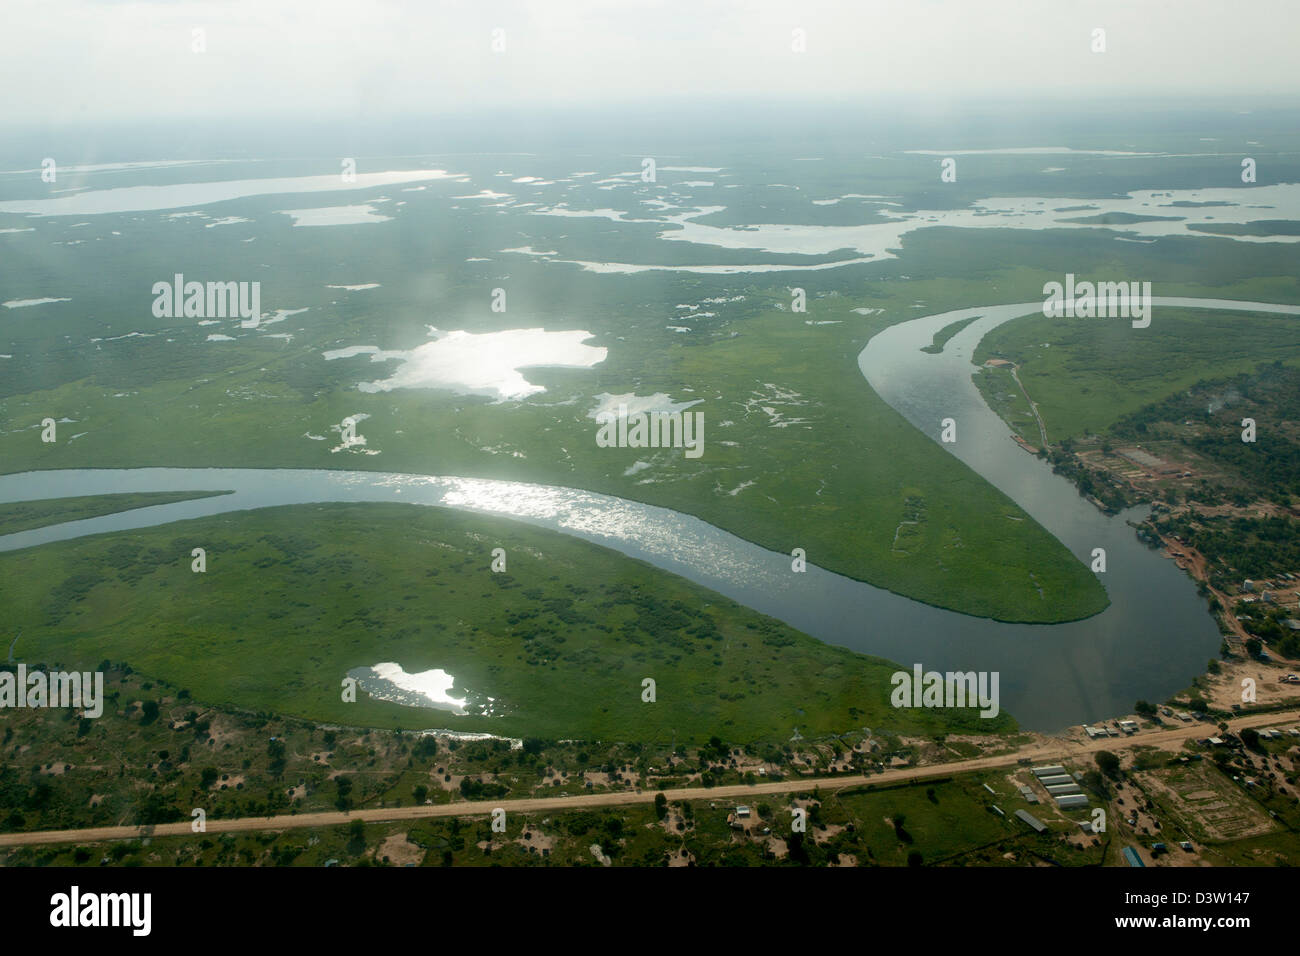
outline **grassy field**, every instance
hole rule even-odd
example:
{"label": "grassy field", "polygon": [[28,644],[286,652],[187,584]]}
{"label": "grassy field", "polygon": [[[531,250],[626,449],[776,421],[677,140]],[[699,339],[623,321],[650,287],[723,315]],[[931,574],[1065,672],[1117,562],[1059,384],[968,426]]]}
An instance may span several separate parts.
{"label": "grassy field", "polygon": [[1042,443],[1036,419],[1023,392],[1016,382],[1010,369],[1006,367],[984,367],[975,374],[974,379],[985,401],[1012,429],[1015,433],[1035,447]]}
{"label": "grassy field", "polygon": [[[1054,319],[1036,315],[1008,322],[985,337],[976,352],[976,363],[1000,357],[1018,363],[1021,381],[1039,407],[1051,440],[1101,434],[1120,417],[1205,379],[1217,379],[1253,369],[1261,362],[1280,360],[1292,365],[1300,359],[1300,320],[1264,314],[1154,307],[1150,328],[1135,329],[1124,319]],[[986,378],[979,381],[991,403],[1027,439],[1036,443],[1036,428],[1026,434],[1017,404],[995,403],[996,393],[1006,390]]]}
{"label": "grassy field", "polygon": [[[42,445],[32,433],[0,440],[26,468],[161,466],[358,468],[522,480],[587,488],[685,511],[782,554],[801,546],[811,562],[934,605],[1010,621],[1075,620],[1103,609],[1106,595],[1091,574],[1003,495],[922,436],[869,389],[856,366],[856,355],[886,319],[852,315],[853,300],[829,295],[811,302],[809,316],[843,324],[815,326],[770,309],[744,321],[740,335],[677,339],[633,357],[617,353],[591,372],[541,368],[528,374],[549,392],[506,409],[485,400],[435,392],[365,394],[345,386],[366,372],[336,360],[311,374],[331,387],[304,394],[296,385],[303,354],[243,346],[248,362],[208,383],[161,381],[151,388],[157,413],[144,420],[124,401],[86,407],[87,383],[71,383],[39,395],[39,407],[71,408],[70,417],[90,420],[90,433],[71,444]],[[576,392],[629,392],[703,399],[705,454],[694,461],[679,452],[597,447],[585,403],[570,404]],[[332,441],[304,440],[304,433],[330,435],[330,425],[359,412],[370,416],[357,428],[376,455],[328,452]],[[928,520],[904,554],[891,547],[911,496],[925,498]],[[1055,599],[1046,603],[1028,582],[1031,571]],[[967,283],[948,283],[951,296],[975,295]],[[627,473],[638,460],[651,466]],[[1027,519],[1008,523],[1004,513]]]}
{"label": "grassy field", "polygon": [[[855,358],[872,334],[901,320],[954,308],[1037,299],[1067,253],[1079,274],[1141,267],[1163,291],[1278,301],[1298,298],[1284,250],[1206,239],[1119,248],[1112,235],[1059,231],[1032,235],[985,229],[976,247],[957,230],[934,229],[907,236],[908,265],[883,263],[867,278],[852,270],[819,274],[804,315],[790,313],[788,290],[762,278],[621,276],[615,283],[529,262],[518,263],[520,315],[485,315],[482,277],[462,267],[419,274],[438,285],[437,301],[455,325],[479,332],[530,326],[590,328],[609,358],[592,369],[528,369],[527,378],[547,391],[506,404],[438,390],[358,391],[357,383],[389,374],[363,357],[325,362],[320,352],[362,342],[407,349],[427,340],[427,288],[376,251],[348,275],[383,282],[382,288],[345,297],[324,287],[340,277],[312,258],[282,272],[274,305],[311,310],[269,330],[288,329],[292,342],[236,331],[236,341],[212,343],[193,325],[132,316],[112,331],[140,328],[141,336],[102,341],[89,353],[45,341],[41,323],[14,326],[11,352],[57,350],[0,381],[0,456],[6,469],[164,466],[348,468],[497,478],[576,486],[688,512],[777,552],[803,547],[813,563],[933,605],[1009,621],[1071,621],[1103,609],[1106,595],[1093,576],[1032,520],[1004,521],[1020,509],[895,414],[864,383]],[[1172,310],[1158,310],[1150,329],[1093,325],[1047,331],[1080,336],[1081,358],[1059,360],[1032,346],[1053,340],[1068,356],[1076,347],[1025,319],[998,330],[1005,337],[1028,324],[1024,377],[1031,395],[1043,405],[1050,437],[1097,426],[1203,371],[1178,365],[1184,324]],[[704,457],[688,460],[678,451],[596,447],[593,395],[631,392],[700,401],[706,424]],[[1198,319],[1241,336],[1188,354],[1219,364],[1276,342],[1282,320],[1215,314]],[[667,330],[677,304],[723,295],[744,297],[680,334]],[[924,499],[927,518],[904,550],[894,549],[895,532],[916,499]],[[360,413],[365,447],[332,453],[338,422]],[[103,323],[51,305],[70,333],[103,335]],[[34,426],[45,416],[70,418],[55,444],[42,443]],[[583,322],[571,318],[575,287],[583,290]],[[1030,570],[1053,596],[1045,602],[1028,582]],[[217,260],[233,274],[240,260]],[[1110,339],[1088,340],[1100,328]]]}
{"label": "grassy field", "polygon": [[[810,288],[807,314],[791,314],[787,289],[761,277],[620,277],[617,282],[571,274],[570,267],[517,263],[527,294],[510,287],[522,315],[485,315],[482,278],[462,264],[420,276],[437,285],[439,309],[456,317],[439,324],[478,332],[517,327],[590,328],[609,358],[592,369],[529,368],[527,378],[547,391],[505,404],[429,388],[368,394],[357,383],[387,375],[391,366],[361,358],[325,362],[322,351],[360,342],[407,349],[428,340],[427,289],[408,275],[411,265],[370,254],[348,274],[383,283],[380,289],[345,296],[324,286],[341,278],[316,256],[281,270],[273,306],[310,308],[267,332],[293,334],[292,342],[234,329],[234,342],[206,342],[207,329],[137,314],[105,323],[59,304],[48,308],[74,338],[140,330],[140,336],[105,338],[84,352],[46,339],[41,323],[14,325],[6,350],[43,356],[0,381],[0,459],[5,469],[150,466],[343,468],[500,478],[580,487],[682,510],[782,554],[801,546],[813,563],[930,604],[1008,621],[1069,621],[1101,611],[1107,598],[1095,578],[1032,520],[1005,521],[1004,514],[1026,517],[1001,494],[918,432],[874,395],[857,368],[856,355],[877,330],[926,312],[1032,293],[1044,280],[1033,267],[993,270],[938,231],[907,239],[928,272],[951,277],[897,280],[898,265],[882,264],[879,279],[827,272]],[[705,455],[696,461],[674,452],[597,447],[593,395],[631,392],[698,401],[705,418]],[[683,334],[666,330],[677,304],[725,295],[741,301],[699,307],[715,314]],[[928,520],[904,549],[894,549],[895,532],[915,498],[924,498]],[[1022,260],[1032,244],[993,232],[981,246],[991,259]],[[335,452],[338,423],[361,413],[365,447]],[[43,417],[68,418],[53,444],[41,443],[36,425]],[[1054,597],[1045,602],[1028,582],[1030,570]],[[213,264],[235,274],[243,260],[233,255]],[[575,288],[583,295],[582,321],[572,318]],[[142,263],[122,262],[123,273],[139,273]]]}
{"label": "grassy field", "polygon": [[[499,520],[403,505],[294,506],[178,523],[155,529],[54,544],[0,556],[0,596],[8,626],[22,629],[24,659],[64,668],[92,668],[104,660],[122,661],[215,704],[354,725],[409,728],[442,727],[504,734],[647,741],[696,740],[715,734],[745,742],[845,730],[883,720],[921,732],[973,727],[989,732],[1013,726],[962,712],[894,710],[888,704],[892,664],[822,643],[677,577],[581,541]],[[342,701],[340,683],[350,669],[391,660],[411,673],[439,667],[456,676],[455,690],[479,704],[492,697],[497,716],[463,716],[374,700]],[[491,549],[508,548],[508,573],[490,572]],[[207,549],[207,573],[190,571],[190,550]],[[657,682],[657,703],[642,703],[642,680]]]}

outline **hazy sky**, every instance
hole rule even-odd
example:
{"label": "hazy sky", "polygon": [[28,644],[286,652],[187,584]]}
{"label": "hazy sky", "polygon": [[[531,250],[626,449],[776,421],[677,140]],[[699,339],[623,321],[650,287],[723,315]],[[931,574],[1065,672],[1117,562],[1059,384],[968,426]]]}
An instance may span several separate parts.
{"label": "hazy sky", "polygon": [[[638,0],[159,0],[3,0],[0,73],[7,94],[0,115],[5,120],[283,114],[337,115],[457,112],[482,108],[583,105],[726,97],[821,101],[909,93],[940,98],[1020,95],[1229,95],[1248,109],[1259,94],[1295,94],[1300,87],[1296,42],[1300,35],[1300,0]],[[1106,30],[1106,53],[1091,52],[1092,30]],[[193,28],[206,30],[206,53],[192,52]],[[794,29],[806,31],[806,53],[792,52]],[[491,49],[495,28],[504,30],[505,52]]]}

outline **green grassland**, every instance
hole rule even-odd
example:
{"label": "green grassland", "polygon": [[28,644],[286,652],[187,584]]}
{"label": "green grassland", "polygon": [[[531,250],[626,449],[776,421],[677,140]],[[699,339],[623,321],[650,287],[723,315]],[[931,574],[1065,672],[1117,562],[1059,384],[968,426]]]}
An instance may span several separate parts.
{"label": "green grassland", "polygon": [[[105,293],[72,285],[73,302],[44,307],[50,321],[11,321],[5,350],[28,357],[0,379],[0,456],[4,469],[162,466],[351,468],[511,479],[583,487],[688,512],[777,552],[802,547],[816,564],[933,605],[1009,621],[1068,621],[1099,612],[1107,600],[1095,577],[1037,525],[1000,494],[886,407],[863,381],[855,357],[871,335],[890,324],[948,309],[1041,298],[1043,282],[1061,278],[1063,260],[1078,274],[1150,275],[1159,291],[1279,301],[1300,300],[1286,249],[1206,238],[1120,244],[1108,230],[981,231],[975,244],[966,230],[935,228],[907,235],[901,260],[808,275],[809,311],[792,315],[788,289],[760,276],[598,276],[521,257],[468,265],[463,254],[518,244],[520,236],[483,211],[455,210],[443,219],[411,213],[363,249],[343,231],[322,230],[305,249],[299,231],[268,217],[269,199],[229,203],[230,212],[258,219],[258,244],[175,223],[130,225],[140,243],[96,246],[105,274],[125,277],[98,313],[76,303]],[[361,393],[357,384],[389,375],[392,366],[362,357],[325,362],[320,352],[356,343],[407,349],[425,341],[429,323],[480,332],[523,327],[588,328],[610,356],[593,369],[529,369],[526,377],[547,390],[520,402],[499,403],[438,390]],[[266,308],[309,308],[309,312],[254,332],[150,317],[142,275],[259,275],[260,241],[275,243],[283,258],[264,294]],[[703,401],[705,454],[695,461],[677,451],[597,448],[592,395],[632,392]],[[1091,421],[1053,417],[1090,408],[1100,393],[1120,413],[1141,398],[1085,367],[1076,387],[1059,375],[1042,397],[1050,436]],[[565,220],[565,227],[597,257],[643,259],[646,226],[614,241],[600,220]],[[725,294],[746,297],[681,334],[668,331],[677,304]],[[331,453],[338,422],[361,412],[365,449]],[[902,549],[894,548],[897,529],[918,499],[927,516]],[[55,444],[42,444],[36,424],[46,416],[71,418]],[[405,252],[423,226],[431,230],[432,263]],[[489,290],[499,282],[510,288],[510,313],[488,312]],[[1172,313],[1158,312],[1150,330],[1127,330],[1130,339],[1161,337]],[[380,281],[377,290],[348,294],[324,288],[339,281]],[[79,339],[139,329],[143,334],[82,346]],[[681,246],[686,256],[716,262],[718,250]],[[555,223],[524,218],[539,243]],[[1099,349],[1102,358],[1124,360],[1124,340]],[[210,327],[236,334],[236,342],[205,342]],[[1232,316],[1225,320],[1248,336],[1253,317]],[[1081,402],[1052,390],[1090,388]],[[851,311],[862,305],[882,311],[865,318]],[[1031,570],[1049,598],[1028,585]],[[293,341],[265,337],[284,330]]]}
{"label": "green grassland", "polygon": [[1036,447],[1042,443],[1037,423],[1027,399],[1007,367],[983,367],[975,374],[974,379],[986,403],[1023,439]]}
{"label": "green grassland", "polygon": [[[442,727],[502,734],[630,740],[699,740],[716,733],[742,742],[845,730],[885,718],[921,733],[963,725],[998,730],[973,712],[895,711],[887,704],[893,664],[822,643],[665,572],[584,542],[502,520],[405,505],[291,506],[185,522],[143,531],[58,543],[0,556],[0,596],[8,625],[22,629],[25,661],[85,670],[108,658],[188,689],[199,699],[232,707],[363,726]],[[490,696],[500,717],[466,716],[372,700],[360,691],[356,703],[343,702],[340,684],[349,669],[394,660],[411,673],[437,667],[456,675],[456,689],[480,704]],[[207,549],[207,573],[192,573],[189,554],[194,546]],[[507,547],[508,573],[490,572],[491,549]],[[642,679],[657,682],[657,703],[642,703]]]}
{"label": "green grassland", "polygon": [[[521,480],[580,487],[685,511],[778,552],[804,548],[811,562],[934,605],[1010,621],[1070,620],[1088,616],[1105,607],[1105,592],[1078,562],[1003,495],[920,434],[867,388],[856,365],[856,355],[883,322],[869,322],[848,311],[854,302],[831,296],[810,308],[810,315],[843,317],[844,325],[811,327],[787,314],[768,312],[746,320],[741,335],[669,344],[636,360],[613,358],[593,371],[532,370],[529,379],[546,385],[548,393],[509,408],[444,392],[360,393],[347,389],[345,375],[313,399],[273,380],[294,374],[295,360],[256,355],[232,377],[248,380],[249,401],[231,401],[231,377],[223,376],[206,385],[164,381],[150,390],[159,398],[156,414],[142,419],[121,402],[91,411],[93,431],[73,444],[42,445],[32,431],[20,439],[4,436],[26,467],[121,467],[176,464],[216,467],[317,467],[373,469]],[[598,448],[587,406],[569,404],[575,392],[664,391],[683,398],[704,381],[705,454],[693,461],[679,451]],[[329,425],[357,412],[372,416],[357,428],[377,455],[328,452],[329,442],[306,441],[303,433],[330,434]],[[904,554],[892,548],[911,496],[925,498],[929,519]],[[72,382],[39,398],[41,408],[78,404],[81,385]],[[1045,602],[1029,582],[1031,571],[1052,599]],[[638,459],[651,461],[651,469],[624,474]],[[347,363],[336,360],[321,374],[337,375]],[[376,374],[359,366],[350,378]]]}
{"label": "green grassland", "polygon": [[0,504],[0,536],[60,523],[142,508],[229,493],[213,491],[209,492],[162,492],[128,493]]}
{"label": "green grassland", "polygon": [[[899,265],[882,264],[880,279],[820,273],[805,315],[788,312],[789,293],[765,280],[729,277],[585,277],[566,266],[512,263],[511,296],[521,314],[486,314],[484,291],[494,280],[465,266],[443,273],[434,293],[377,255],[349,266],[346,277],[321,265],[328,255],[300,263],[293,245],[277,282],[295,285],[265,304],[311,310],[263,331],[289,330],[291,343],[233,329],[238,341],[208,343],[203,329],[139,312],[106,330],[74,309],[56,305],[59,327],[99,334],[138,328],[152,335],[102,341],[89,352],[58,343],[0,383],[0,459],[6,469],[149,466],[350,468],[510,479],[573,486],[632,498],[692,514],[777,552],[803,548],[815,564],[927,603],[1000,620],[1046,622],[1084,618],[1106,607],[1105,592],[1086,568],[1002,495],[922,435],[870,391],[855,359],[873,333],[908,317],[988,299],[990,278],[1001,295],[1026,295],[1042,274],[966,264],[956,278],[898,281]],[[517,327],[591,328],[610,356],[592,370],[529,369],[526,377],[547,390],[524,401],[503,403],[437,390],[361,393],[357,383],[387,376],[391,366],[362,357],[325,362],[322,350],[372,341],[385,348],[409,348],[427,340],[428,302],[454,317],[439,324],[481,331]],[[596,447],[591,395],[630,392],[703,400],[705,454],[696,461],[675,452]],[[726,293],[746,298],[685,335],[665,330],[675,304]],[[940,273],[958,260],[947,229],[908,242]],[[339,421],[362,412],[366,449],[331,453]],[[924,499],[927,518],[902,550],[895,548],[895,533],[914,499]],[[323,284],[348,278],[382,281],[383,288],[344,296]],[[54,444],[42,443],[34,425],[47,416],[70,418]],[[37,325],[15,328],[17,353],[42,346]],[[210,272],[241,274],[217,246]],[[1017,241],[1004,237],[985,244],[999,256]],[[572,297],[581,293],[586,319],[572,319]],[[851,312],[861,306],[884,310],[867,318]],[[1031,571],[1049,598],[1045,600],[1029,581]],[[638,460],[651,466],[627,475]]]}
{"label": "green grassland", "polygon": [[[1291,365],[1300,360],[1300,321],[1293,317],[1214,310],[1178,309],[1155,306],[1150,327],[1135,330],[1126,319],[1057,319],[1036,315],[1014,320],[990,332],[980,344],[975,357],[977,364],[996,357],[1018,363],[1020,378],[1042,414],[1051,440],[1102,434],[1124,416],[1206,379],[1221,379],[1256,368],[1261,362],[1280,360]],[[1037,435],[1032,425],[1019,432],[1032,442]],[[1008,421],[1023,426],[1023,420],[1012,417]],[[994,406],[1006,416],[1006,406]]]}

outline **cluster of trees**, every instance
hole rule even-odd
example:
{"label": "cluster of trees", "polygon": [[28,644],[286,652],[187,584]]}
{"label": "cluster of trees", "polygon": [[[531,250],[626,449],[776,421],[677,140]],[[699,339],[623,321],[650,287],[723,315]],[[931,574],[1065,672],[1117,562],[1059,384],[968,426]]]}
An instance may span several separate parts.
{"label": "cluster of trees", "polygon": [[711,616],[676,600],[666,600],[635,584],[622,584],[609,588],[612,602],[632,605],[635,610],[635,619],[624,623],[619,630],[622,638],[636,644],[648,643],[657,648],[692,648],[696,641],[717,642],[722,638]]}
{"label": "cluster of trees", "polygon": [[279,777],[283,772],[287,764],[287,756],[285,744],[279,737],[273,737],[268,740],[267,752],[268,756],[268,771],[272,776]]}
{"label": "cluster of trees", "polygon": [[489,799],[506,795],[509,791],[508,787],[500,783],[490,782],[485,783],[466,776],[461,781],[459,788],[462,795],[469,800],[476,800]]}
{"label": "cluster of trees", "polygon": [[1112,752],[1103,750],[1097,752],[1094,759],[1101,773],[1115,781],[1121,778],[1120,759]]}
{"label": "cluster of trees", "polygon": [[1074,444],[1067,438],[1046,453],[1047,460],[1051,463],[1054,473],[1061,475],[1074,483],[1081,495],[1093,497],[1100,501],[1107,512],[1113,514],[1132,504],[1122,491],[1102,472],[1089,468],[1073,456]]}
{"label": "cluster of trees", "polygon": [[1238,580],[1230,583],[1239,584],[1241,578],[1270,578],[1284,572],[1290,573],[1300,569],[1300,524],[1286,516],[1257,518],[1199,515],[1193,520],[1186,516],[1165,516],[1157,518],[1157,528],[1163,533],[1176,535],[1213,560],[1219,571],[1231,569]]}
{"label": "cluster of trees", "polygon": [[46,605],[47,621],[51,625],[59,623],[71,610],[73,605],[84,600],[91,590],[107,579],[96,571],[87,570],[76,572],[68,576],[51,590],[49,600]]}
{"label": "cluster of trees", "polygon": [[1243,622],[1247,629],[1253,636],[1245,642],[1246,651],[1251,657],[1258,658],[1263,648],[1263,641],[1272,646],[1280,655],[1290,658],[1300,657],[1300,632],[1291,630],[1285,623],[1293,612],[1280,608],[1272,608],[1262,612],[1260,605],[1249,606],[1239,603],[1237,607],[1239,613],[1248,614],[1248,619]]}
{"label": "cluster of trees", "polygon": [[[1231,378],[1199,382],[1192,388],[1123,416],[1109,430],[1114,437],[1127,440],[1147,439],[1154,433],[1182,439],[1189,447],[1232,473],[1244,489],[1217,489],[1231,500],[1263,497],[1274,500],[1300,494],[1300,444],[1290,438],[1284,424],[1300,421],[1300,370],[1275,361]],[[1258,430],[1256,443],[1241,441],[1242,418],[1255,418]],[[1189,420],[1200,426],[1194,435],[1187,436],[1182,424]],[[1188,494],[1203,497],[1215,493],[1208,486]]]}
{"label": "cluster of trees", "polygon": [[177,551],[170,554],[162,549],[156,547],[145,550],[140,546],[129,542],[117,542],[109,548],[105,557],[107,565],[116,571],[121,581],[133,585],[162,565],[178,561],[189,555],[189,550]]}

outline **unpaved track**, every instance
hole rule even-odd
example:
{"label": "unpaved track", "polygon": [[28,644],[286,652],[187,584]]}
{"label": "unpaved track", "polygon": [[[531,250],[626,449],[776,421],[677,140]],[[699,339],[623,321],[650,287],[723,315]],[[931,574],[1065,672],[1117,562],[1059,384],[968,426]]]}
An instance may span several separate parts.
{"label": "unpaved track", "polygon": [[[1106,750],[1123,751],[1138,745],[1163,746],[1209,735],[1213,726],[1200,722],[1128,737],[1074,742],[1056,740],[1008,754],[895,770],[869,776],[802,777],[775,782],[666,790],[662,791],[669,801],[744,798],[760,795],[809,791],[816,787],[824,791],[914,781],[1012,765],[1025,758],[1035,761],[1067,759]],[[493,808],[502,807],[509,813],[534,813],[651,803],[657,791],[648,788],[641,792],[625,791],[570,796],[488,801],[468,801],[442,805],[367,809],[350,812],[319,812],[275,816],[208,820],[205,835],[235,832],[272,831],[348,824],[355,819],[371,823],[443,817],[489,816]],[[145,827],[126,826],[0,834],[0,847],[85,843],[138,838],[193,835],[189,821]],[[1229,721],[1231,730],[1300,721],[1300,710],[1242,716]]]}
{"label": "unpaved track", "polygon": [[1020,388],[1030,407],[1036,421],[1040,435],[1040,448],[1044,450],[1049,449],[1045,425],[1036,404],[1029,395],[1018,374],[1018,365],[1011,364],[1011,373],[1016,383]]}

